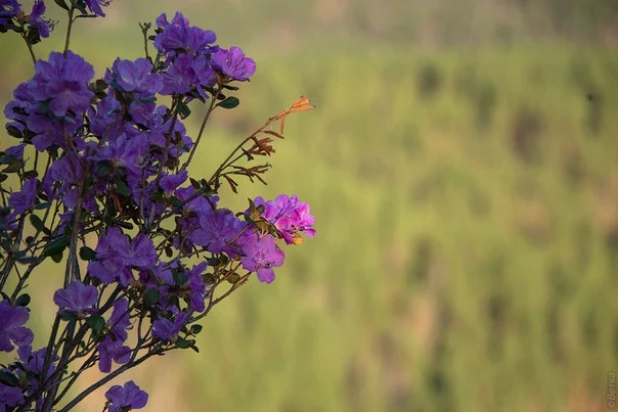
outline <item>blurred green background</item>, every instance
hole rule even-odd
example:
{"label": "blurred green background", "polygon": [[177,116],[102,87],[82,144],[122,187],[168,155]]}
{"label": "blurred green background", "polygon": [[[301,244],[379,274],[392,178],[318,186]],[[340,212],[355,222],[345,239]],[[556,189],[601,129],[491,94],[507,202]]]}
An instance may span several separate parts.
{"label": "blurred green background", "polygon": [[[228,207],[244,207],[248,196],[294,193],[311,204],[319,236],[287,251],[287,260],[272,286],[252,282],[211,313],[199,342],[201,353],[178,353],[156,361],[132,374],[150,393],[149,411],[605,411],[609,371],[618,369],[618,5],[615,0],[335,0],[115,1],[107,8],[108,18],[79,22],[73,44],[102,73],[117,55],[133,59],[143,53],[137,21],[152,21],[161,12],[183,11],[195,25],[216,30],[221,46],[239,45],[259,63],[255,77],[239,91],[240,108],[216,115],[192,169],[196,176],[209,176],[231,147],[268,117],[285,108],[300,95],[307,92],[318,109],[289,117],[286,140],[278,142],[268,186],[244,184],[239,195],[223,194]],[[4,106],[16,84],[33,74],[27,51],[15,35],[1,35],[0,103]],[[66,20],[60,19],[52,38],[35,48],[40,57],[62,44]],[[55,267],[41,274],[38,296],[51,296]],[[43,330],[49,327],[51,306],[32,315],[32,323]],[[102,390],[81,407],[84,412],[102,409]],[[2,149],[11,143],[2,135]],[[197,116],[190,125],[195,134]]]}

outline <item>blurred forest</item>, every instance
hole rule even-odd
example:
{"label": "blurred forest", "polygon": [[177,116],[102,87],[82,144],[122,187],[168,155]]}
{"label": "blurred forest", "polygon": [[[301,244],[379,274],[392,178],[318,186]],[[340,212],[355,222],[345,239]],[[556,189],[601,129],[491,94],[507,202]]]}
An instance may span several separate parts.
{"label": "blurred forest", "polygon": [[[211,313],[199,341],[200,353],[178,353],[156,361],[130,374],[151,393],[147,411],[420,411],[605,411],[608,372],[618,367],[618,0],[328,0],[113,1],[105,18],[79,22],[73,44],[76,51],[94,63],[99,75],[117,55],[132,59],[144,53],[137,21],[152,21],[162,12],[184,11],[193,24],[215,30],[222,46],[239,45],[259,63],[256,76],[237,93],[242,104],[232,112],[216,112],[192,173],[208,175],[242,137],[306,92],[318,108],[287,120],[287,139],[277,143],[267,186],[244,184],[239,195],[223,192],[224,204],[244,208],[247,197],[294,193],[311,204],[319,236],[287,251],[287,260],[272,286],[252,281]],[[1,35],[0,103],[4,107],[14,87],[33,73],[31,61],[17,36]],[[41,332],[49,329],[52,293],[60,267],[51,263],[40,271],[32,301],[48,300],[30,319]],[[40,57],[61,46],[66,25],[57,11],[58,26],[50,39],[35,48]],[[81,407],[83,411],[102,410],[102,390]],[[0,135],[0,148],[13,144],[7,135]]]}

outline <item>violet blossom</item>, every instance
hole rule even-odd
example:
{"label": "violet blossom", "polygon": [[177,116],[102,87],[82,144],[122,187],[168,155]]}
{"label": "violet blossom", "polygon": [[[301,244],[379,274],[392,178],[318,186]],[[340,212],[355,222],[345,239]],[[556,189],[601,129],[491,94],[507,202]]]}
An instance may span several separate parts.
{"label": "violet blossom", "polygon": [[148,394],[142,390],[132,381],[128,381],[123,386],[117,385],[112,386],[105,394],[108,404],[109,412],[125,412],[134,409],[141,409],[147,404],[148,398]]}
{"label": "violet blossom", "polygon": [[86,285],[80,281],[74,281],[67,286],[66,288],[57,290],[54,294],[53,300],[60,309],[70,312],[77,313],[92,313],[96,310],[92,307],[97,303],[98,293],[97,289],[93,286]]}

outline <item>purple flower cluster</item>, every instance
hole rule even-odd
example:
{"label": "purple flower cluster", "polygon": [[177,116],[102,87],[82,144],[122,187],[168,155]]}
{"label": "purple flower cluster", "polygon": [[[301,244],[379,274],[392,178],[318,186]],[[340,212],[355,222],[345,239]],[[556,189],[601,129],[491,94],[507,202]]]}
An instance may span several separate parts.
{"label": "purple flower cluster", "polygon": [[23,325],[29,320],[29,313],[27,309],[23,307],[15,307],[4,300],[0,302],[0,352],[10,352],[14,349],[15,345],[19,348],[29,348],[33,340],[33,333]]}
{"label": "purple flower cluster", "polygon": [[19,85],[14,92],[15,100],[11,101],[5,108],[4,113],[7,118],[13,121],[6,125],[14,128],[24,135],[29,133],[35,137],[26,140],[27,143],[33,143],[38,151],[42,151],[54,147],[69,149],[72,143],[76,149],[80,149],[84,147],[83,139],[67,139],[67,137],[75,134],[84,124],[83,116],[95,94],[88,88],[88,84],[94,75],[93,67],[81,57],[68,50],[66,55],[56,52],[51,53],[48,61],[39,60],[35,66],[35,75],[30,81]]}
{"label": "purple flower cluster", "polygon": [[295,243],[294,238],[301,232],[310,237],[314,237],[316,232],[313,228],[316,219],[311,215],[309,204],[300,202],[296,194],[290,197],[282,194],[277,197],[274,201],[266,201],[261,197],[257,197],[254,201],[255,205],[264,206],[264,211],[262,216],[274,225],[287,244]]}
{"label": "purple flower cluster", "polygon": [[95,311],[94,306],[97,302],[98,295],[98,291],[95,287],[86,285],[79,281],[75,281],[63,289],[57,290],[54,295],[54,301],[60,309],[80,315],[88,313],[92,313]]}
{"label": "purple flower cluster", "polygon": [[[188,105],[209,100],[208,116],[216,107],[230,108],[239,102],[223,95],[239,89],[231,83],[248,81],[256,70],[255,62],[236,46],[226,50],[217,45],[215,32],[195,27],[179,12],[170,20],[163,14],[156,21],[155,36],[146,35],[150,25],[143,25],[145,40],[150,39],[158,55],[128,60],[117,58],[100,79],[95,79],[93,66],[73,51],[52,52],[46,60],[37,60],[33,77],[15,88],[12,101],[4,108],[7,132],[19,142],[0,153],[1,179],[14,172],[19,187],[6,191],[0,210],[0,284],[4,288],[6,277],[17,264],[26,266],[12,295],[0,290],[0,352],[18,351],[15,362],[3,367],[0,388],[0,411],[18,408],[38,410],[61,383],[71,361],[84,357],[86,368],[96,365],[102,373],[109,373],[117,365],[127,365],[145,352],[152,357],[176,348],[196,348],[194,336],[202,330],[195,322],[255,273],[260,282],[271,283],[275,278],[274,268],[282,266],[286,257],[280,244],[300,244],[301,234],[315,236],[314,221],[307,204],[284,194],[269,202],[258,196],[247,211],[236,213],[219,205],[218,179],[225,175],[220,168],[212,179],[190,180],[187,168],[196,147],[182,121],[192,113]],[[32,351],[33,333],[27,328],[29,295],[20,293],[34,268],[47,258],[66,263],[63,286],[52,295],[57,309],[50,346]],[[27,16],[16,0],[0,0],[0,32],[16,28],[45,39],[54,24],[45,18],[45,3],[37,0]],[[106,391],[109,412],[143,408],[148,396],[131,381]],[[57,4],[72,16],[75,11],[88,15],[104,16],[110,0],[57,0]],[[251,178],[255,170],[234,166],[237,173]],[[244,152],[248,156],[270,154],[259,148]],[[96,235],[96,246],[86,246],[87,234]],[[41,176],[39,157],[49,159]],[[35,166],[25,166],[34,157]]]}
{"label": "purple flower cluster", "polygon": [[111,387],[105,394],[108,404],[108,408],[109,412],[121,412],[128,411],[132,409],[140,409],[144,407],[149,399],[147,393],[142,390],[132,381],[128,381],[123,386],[117,385]]}

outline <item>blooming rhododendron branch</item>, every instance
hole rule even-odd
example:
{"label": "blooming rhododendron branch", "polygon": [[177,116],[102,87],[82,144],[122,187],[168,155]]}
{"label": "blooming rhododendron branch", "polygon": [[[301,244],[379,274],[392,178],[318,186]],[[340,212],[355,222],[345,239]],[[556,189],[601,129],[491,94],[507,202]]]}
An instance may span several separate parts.
{"label": "blooming rhododendron branch", "polygon": [[[4,109],[7,134],[17,142],[0,153],[0,351],[13,354],[13,362],[0,366],[0,411],[69,411],[99,387],[150,358],[177,349],[198,350],[196,337],[203,328],[197,322],[254,275],[263,284],[275,281],[275,269],[285,262],[284,245],[301,245],[303,234],[313,238],[315,220],[308,207],[295,196],[279,195],[274,200],[250,199],[247,210],[235,212],[220,205],[219,188],[224,180],[237,192],[237,175],[265,183],[263,176],[270,164],[239,166],[239,160],[272,155],[274,138],[282,139],[287,115],[312,108],[305,95],[243,140],[218,167],[209,180],[190,178],[188,169],[214,110],[235,108],[241,102],[234,94],[255,72],[257,64],[238,47],[226,49],[216,44],[216,33],[193,26],[183,14],[158,16],[153,35],[151,23],[141,23],[145,57],[132,60],[117,58],[101,78],[96,79],[92,65],[69,48],[73,24],[81,17],[102,17],[111,0],[53,0],[68,16],[64,51],[51,53],[46,60],[37,60],[33,46],[49,35],[56,24],[45,18],[45,2],[37,0],[30,14],[25,14],[17,0],[0,0],[0,33],[15,31],[25,40],[35,65],[34,77],[16,87],[12,99]],[[52,298],[57,310],[50,318],[51,330],[44,347],[33,349],[34,333],[27,325],[33,305],[26,288],[37,281],[38,269],[45,262],[66,265]],[[104,411],[123,411],[144,408],[149,396],[132,381],[107,389]],[[69,400],[72,389],[86,371],[96,366],[105,375]],[[201,103],[207,107],[196,136],[193,140],[184,122]],[[154,47],[156,55],[152,58],[148,47]]]}

